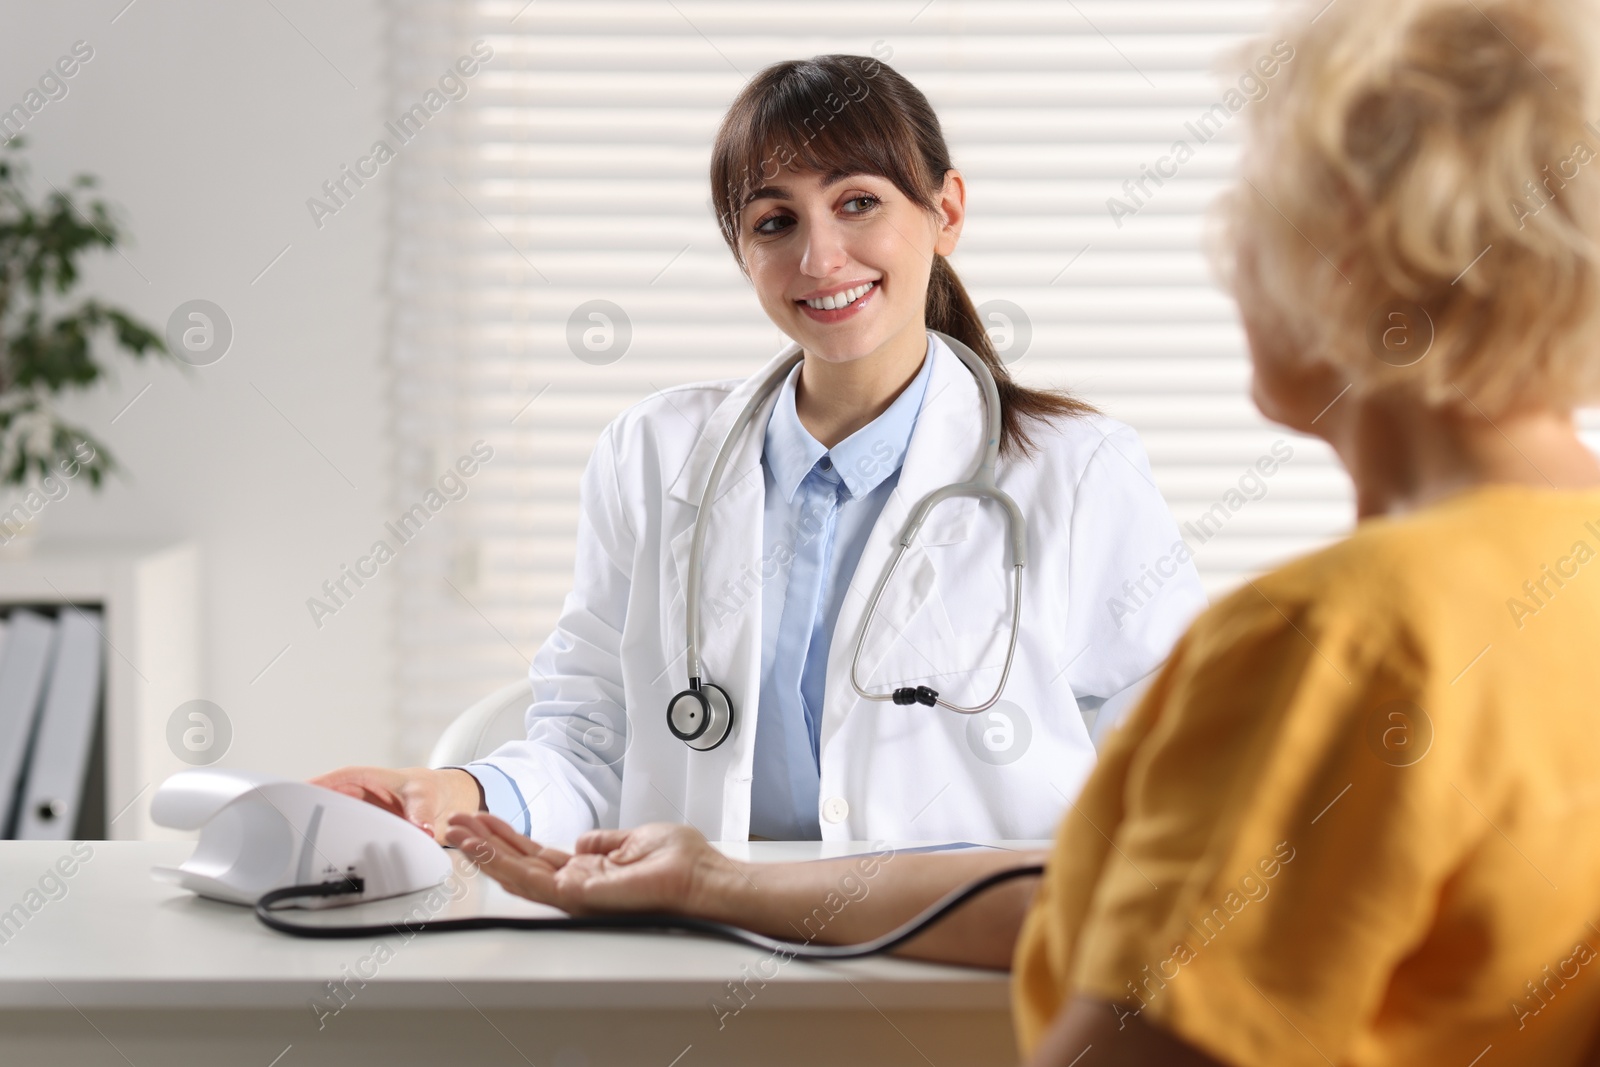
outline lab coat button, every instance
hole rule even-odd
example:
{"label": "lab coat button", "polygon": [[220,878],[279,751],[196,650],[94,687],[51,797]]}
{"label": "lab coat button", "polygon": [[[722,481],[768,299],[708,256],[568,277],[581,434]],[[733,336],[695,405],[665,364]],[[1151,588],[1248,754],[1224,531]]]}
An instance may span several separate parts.
{"label": "lab coat button", "polygon": [[824,819],[830,823],[836,824],[845,820],[849,813],[849,805],[844,798],[835,796],[827,799],[822,806],[822,814]]}

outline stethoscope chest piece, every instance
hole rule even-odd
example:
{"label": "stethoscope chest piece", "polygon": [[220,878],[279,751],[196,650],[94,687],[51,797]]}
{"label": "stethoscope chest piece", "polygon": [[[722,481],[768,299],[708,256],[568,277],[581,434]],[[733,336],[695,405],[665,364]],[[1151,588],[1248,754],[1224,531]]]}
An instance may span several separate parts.
{"label": "stethoscope chest piece", "polygon": [[718,747],[730,733],[732,721],[731,701],[725,691],[715,684],[703,683],[696,687],[687,689],[674,696],[669,704],[667,719],[670,731],[693,749],[707,751]]}

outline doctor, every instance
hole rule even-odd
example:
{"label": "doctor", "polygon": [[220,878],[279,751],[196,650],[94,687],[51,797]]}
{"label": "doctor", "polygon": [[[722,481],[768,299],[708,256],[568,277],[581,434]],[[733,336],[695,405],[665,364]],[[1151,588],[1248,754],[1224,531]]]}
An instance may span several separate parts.
{"label": "doctor", "polygon": [[[444,837],[449,814],[487,809],[538,840],[569,841],[586,830],[663,820],[691,824],[712,839],[1047,838],[1096,761],[1086,712],[1113,723],[1206,600],[1134,432],[1066,394],[1028,389],[1013,382],[946,257],[956,249],[966,214],[966,189],[925,96],[892,69],[860,56],[826,56],[774,65],[748,83],[724,120],[713,151],[712,180],[722,233],[768,316],[794,342],[749,379],[668,388],[625,411],[601,434],[582,481],[576,574],[557,627],[533,660],[526,736],[461,769],[348,767],[315,780],[383,805]],[[953,495],[935,506],[885,583],[864,636],[865,611],[918,501],[982,468],[990,420],[982,377],[960,359],[961,347],[993,379],[999,402],[996,483],[1025,516],[1025,567],[1016,571],[1007,510],[994,496]],[[697,567],[698,623],[691,655],[687,594]],[[692,550],[707,485],[712,485],[699,554]]]}

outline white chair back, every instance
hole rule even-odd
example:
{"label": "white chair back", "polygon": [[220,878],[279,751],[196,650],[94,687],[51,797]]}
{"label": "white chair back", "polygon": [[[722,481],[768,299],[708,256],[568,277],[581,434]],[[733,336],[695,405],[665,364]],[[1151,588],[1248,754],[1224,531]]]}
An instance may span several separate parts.
{"label": "white chair back", "polygon": [[429,756],[428,766],[434,768],[463,765],[488,754],[507,741],[525,737],[524,715],[532,699],[531,686],[526,678],[507,684],[465,710],[444,730]]}

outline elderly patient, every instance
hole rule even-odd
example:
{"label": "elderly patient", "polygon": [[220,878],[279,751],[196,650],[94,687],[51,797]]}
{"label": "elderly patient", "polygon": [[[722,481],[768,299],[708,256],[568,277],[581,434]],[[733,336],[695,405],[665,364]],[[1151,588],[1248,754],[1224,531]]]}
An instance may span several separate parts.
{"label": "elderly patient", "polygon": [[[1042,880],[1014,880],[978,898],[901,950],[911,956],[1011,969],[1020,1049],[1037,1064],[1573,1064],[1582,1062],[1600,1019],[1600,468],[1576,435],[1572,411],[1600,390],[1600,0],[1316,0],[1292,9],[1270,39],[1294,48],[1270,94],[1252,106],[1239,183],[1220,205],[1216,260],[1238,302],[1254,366],[1252,398],[1269,420],[1329,442],[1354,484],[1359,523],[1345,540],[1246,583],[1194,623],[1062,822]],[[741,924],[784,938],[839,883],[843,864],[748,865],[724,859],[690,828],[662,825],[587,833],[573,855],[542,847],[485,814],[455,816],[448,837],[511,891],[577,912],[672,910]],[[1018,861],[1016,853],[898,855],[877,867],[869,893],[822,928],[820,940],[854,942],[889,930],[963,882]]]}

